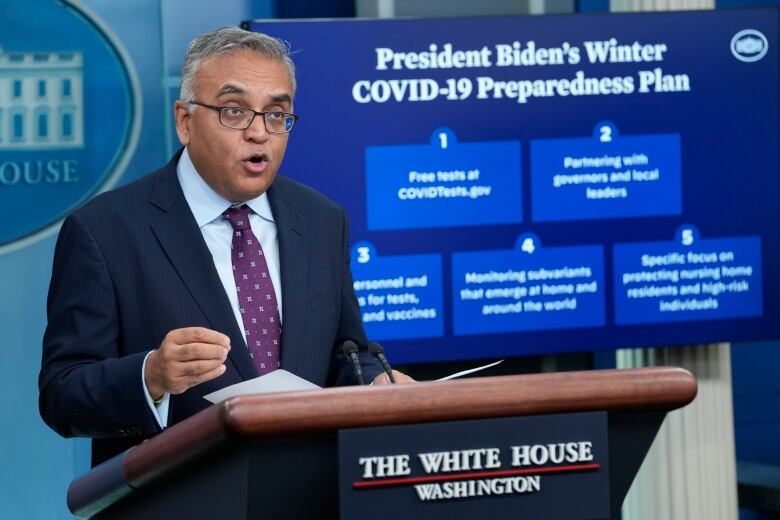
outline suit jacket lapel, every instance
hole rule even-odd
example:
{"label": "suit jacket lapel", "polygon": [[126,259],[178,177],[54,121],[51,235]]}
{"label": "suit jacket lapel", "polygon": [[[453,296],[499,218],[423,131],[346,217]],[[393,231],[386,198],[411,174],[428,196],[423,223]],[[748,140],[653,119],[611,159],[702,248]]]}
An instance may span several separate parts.
{"label": "suit jacket lapel", "polygon": [[216,271],[212,257],[183,194],[176,175],[177,155],[163,170],[157,180],[151,202],[165,212],[152,225],[152,230],[171,262],[209,322],[211,328],[230,336],[232,347],[228,356],[244,381],[258,376],[250,357],[223,286]]}
{"label": "suit jacket lapel", "polygon": [[277,178],[268,191],[269,201],[275,221],[279,246],[283,314],[282,319],[282,345],[281,356],[282,368],[296,373],[296,368],[306,363],[306,350],[300,339],[303,330],[307,307],[308,279],[306,221],[305,217],[296,211],[293,203],[283,190],[284,178]]}

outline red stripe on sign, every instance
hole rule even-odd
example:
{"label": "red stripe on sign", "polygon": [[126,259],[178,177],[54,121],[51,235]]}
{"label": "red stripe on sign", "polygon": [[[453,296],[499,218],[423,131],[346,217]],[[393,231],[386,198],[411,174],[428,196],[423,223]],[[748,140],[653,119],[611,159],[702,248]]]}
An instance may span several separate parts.
{"label": "red stripe on sign", "polygon": [[440,475],[417,477],[408,477],[392,479],[353,482],[353,488],[366,488],[390,486],[396,486],[421,483],[493,477],[511,476],[550,473],[557,473],[581,471],[595,470],[600,468],[600,464],[584,464],[580,465],[558,466],[551,467],[489,471]]}

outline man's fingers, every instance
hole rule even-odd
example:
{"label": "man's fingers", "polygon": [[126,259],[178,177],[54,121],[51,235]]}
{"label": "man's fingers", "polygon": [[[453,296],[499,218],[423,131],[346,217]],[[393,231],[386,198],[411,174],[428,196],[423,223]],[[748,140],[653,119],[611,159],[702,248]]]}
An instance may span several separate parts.
{"label": "man's fingers", "polygon": [[227,335],[202,327],[189,327],[169,331],[159,348],[152,352],[145,363],[144,382],[151,396],[156,397],[167,392],[177,394],[183,392],[193,385],[218,377],[225,372],[225,363],[230,347],[230,341]]}
{"label": "man's fingers", "polygon": [[165,338],[179,345],[191,343],[206,343],[218,345],[225,347],[230,347],[230,340],[228,336],[217,331],[201,327],[188,327],[186,328],[176,329],[170,332]]}
{"label": "man's fingers", "polygon": [[187,343],[189,344],[178,345],[175,349],[173,357],[176,361],[184,362],[196,360],[218,360],[225,361],[229,348],[220,345],[205,343]]}
{"label": "man's fingers", "polygon": [[224,362],[220,360],[210,360],[208,361],[192,361],[180,363],[177,371],[183,376],[187,377],[192,376],[199,376],[209,372],[220,366],[224,366]]}
{"label": "man's fingers", "polygon": [[406,384],[415,383],[416,380],[409,376],[399,371],[393,370],[394,377],[396,381],[396,383],[401,384]]}
{"label": "man's fingers", "polygon": [[[397,384],[407,384],[416,382],[413,378],[399,371],[393,370],[394,378]],[[376,385],[382,385],[391,384],[391,383],[387,374],[383,372],[376,377],[373,382]]]}
{"label": "man's fingers", "polygon": [[195,386],[202,383],[216,378],[220,376],[225,372],[226,368],[225,364],[220,364],[220,365],[211,370],[199,375],[195,376],[188,376],[187,381],[188,388]]}

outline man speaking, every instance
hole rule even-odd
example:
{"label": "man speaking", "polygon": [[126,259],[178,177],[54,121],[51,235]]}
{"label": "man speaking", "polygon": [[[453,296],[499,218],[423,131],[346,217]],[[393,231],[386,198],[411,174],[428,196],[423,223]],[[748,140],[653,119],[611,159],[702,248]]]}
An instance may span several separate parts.
{"label": "man speaking", "polygon": [[[65,220],[57,242],[47,308],[48,316],[39,381],[41,415],[48,425],[64,436],[91,436],[93,466],[209,406],[203,395],[281,367],[319,385],[355,384],[352,365],[341,353],[340,344],[349,339],[362,346],[359,354],[367,380],[387,384],[388,378],[363,347],[367,344],[350,272],[347,220],[342,208],[311,189],[277,174],[298,115],[294,114],[295,72],[286,45],[270,36],[228,27],[199,36],[190,46],[182,68],[181,98],[174,107],[177,134],[184,147],[160,170],[122,188],[96,197]],[[396,372],[396,379],[406,383],[412,379]]]}

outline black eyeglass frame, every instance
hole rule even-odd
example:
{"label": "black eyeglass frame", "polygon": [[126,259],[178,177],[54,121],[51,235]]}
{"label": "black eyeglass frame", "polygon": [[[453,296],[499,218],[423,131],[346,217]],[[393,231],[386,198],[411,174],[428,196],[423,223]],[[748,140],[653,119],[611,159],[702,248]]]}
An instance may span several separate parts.
{"label": "black eyeglass frame", "polygon": [[[245,130],[251,126],[257,116],[262,116],[265,129],[268,133],[278,135],[283,135],[291,132],[300,116],[294,113],[279,111],[256,111],[248,107],[234,106],[216,106],[203,103],[193,100],[188,100],[186,103],[204,107],[218,112],[220,124],[228,128],[236,130]],[[227,125],[222,120],[222,115],[223,111],[228,109],[242,109],[253,113],[252,117],[244,128],[239,128]],[[281,132],[269,130],[266,118],[266,114],[282,115],[292,117],[292,123],[286,131]]]}

